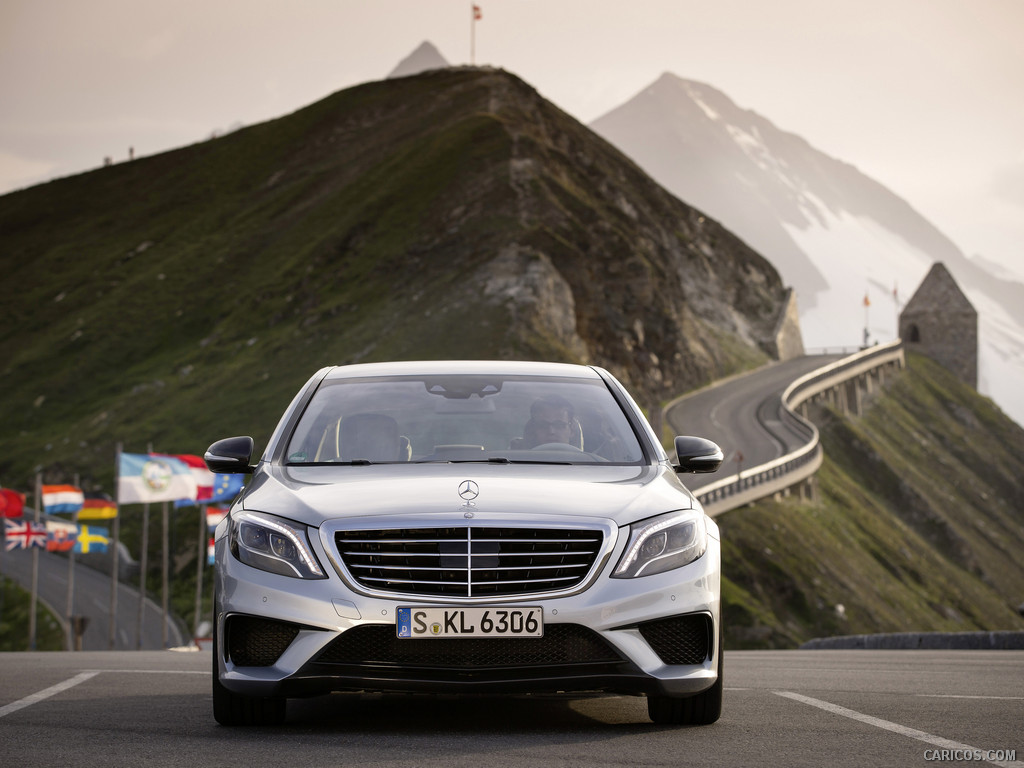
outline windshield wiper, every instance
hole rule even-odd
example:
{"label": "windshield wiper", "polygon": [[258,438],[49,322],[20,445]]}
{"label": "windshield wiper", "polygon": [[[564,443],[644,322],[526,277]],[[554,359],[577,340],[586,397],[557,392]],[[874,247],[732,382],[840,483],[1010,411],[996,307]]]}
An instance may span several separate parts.
{"label": "windshield wiper", "polygon": [[367,459],[355,459],[348,461],[338,461],[298,462],[289,462],[285,466],[294,467],[305,467],[342,466],[365,466],[374,464],[379,462],[374,462]]}
{"label": "windshield wiper", "polygon": [[459,459],[455,458],[439,459],[421,459],[412,463],[443,463],[447,464],[460,463],[483,463],[506,464],[513,463],[506,457],[490,457],[485,459]]}

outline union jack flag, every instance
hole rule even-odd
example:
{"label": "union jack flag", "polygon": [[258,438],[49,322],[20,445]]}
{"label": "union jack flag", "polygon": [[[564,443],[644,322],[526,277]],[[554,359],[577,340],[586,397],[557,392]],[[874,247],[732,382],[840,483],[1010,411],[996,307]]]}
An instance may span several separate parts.
{"label": "union jack flag", "polygon": [[18,549],[28,549],[32,547],[46,548],[47,532],[45,524],[28,521],[24,519],[19,520],[5,519],[6,534],[5,547],[7,551]]}

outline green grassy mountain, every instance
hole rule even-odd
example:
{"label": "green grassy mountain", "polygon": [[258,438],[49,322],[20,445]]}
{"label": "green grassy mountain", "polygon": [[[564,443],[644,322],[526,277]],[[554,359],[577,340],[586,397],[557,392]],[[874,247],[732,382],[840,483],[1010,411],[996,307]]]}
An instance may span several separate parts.
{"label": "green grassy mountain", "polygon": [[993,404],[927,357],[910,356],[908,369],[856,419],[828,409],[814,415],[821,428],[826,461],[818,474],[819,499],[811,504],[794,499],[763,501],[717,518],[723,530],[727,647],[793,647],[813,637],[883,632],[930,631],[1024,630],[1024,618],[1016,611],[1024,601],[1024,483],[1024,431]]}
{"label": "green grassy mountain", "polygon": [[785,296],[775,269],[717,223],[669,195],[608,144],[503,70],[460,68],[352,87],[290,115],[192,146],[0,196],[0,266],[5,289],[0,308],[0,483],[27,490],[38,467],[48,482],[67,481],[80,472],[83,486],[110,488],[116,442],[128,450],[200,454],[213,439],[241,432],[264,442],[298,386],[322,365],[387,359],[452,358],[531,358],[597,363],[610,369],[649,404],[767,358],[764,350]]}
{"label": "green grassy mountain", "polygon": [[[535,358],[597,363],[611,369],[645,404],[654,404],[766,359],[767,342],[785,298],[776,270],[715,222],[664,192],[622,155],[507,72],[461,67],[347,89],[290,115],[204,143],[0,196],[0,484],[28,491],[37,467],[49,482],[67,482],[79,473],[83,487],[111,491],[115,443],[130,451],[201,453],[214,438],[251,433],[261,445],[301,382],[322,365],[389,359],[442,358]],[[821,413],[826,454],[818,503],[766,502],[723,515],[728,647],[790,647],[813,636],[891,630],[1019,628],[1024,581],[1016,555],[1024,545],[1023,432],[990,404],[923,359],[918,358],[862,419]],[[196,514],[173,514],[172,606],[190,620],[194,598]],[[124,516],[123,538],[137,558],[141,524],[133,510]],[[148,563],[159,570],[159,536],[154,522]]]}

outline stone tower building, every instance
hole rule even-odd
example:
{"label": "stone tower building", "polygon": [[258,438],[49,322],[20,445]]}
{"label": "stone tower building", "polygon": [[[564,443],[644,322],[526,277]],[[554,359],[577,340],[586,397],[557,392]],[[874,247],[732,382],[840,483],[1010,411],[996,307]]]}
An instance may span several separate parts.
{"label": "stone tower building", "polygon": [[978,314],[943,264],[936,261],[900,315],[899,333],[907,351],[916,351],[934,359],[972,387],[977,388],[978,332]]}

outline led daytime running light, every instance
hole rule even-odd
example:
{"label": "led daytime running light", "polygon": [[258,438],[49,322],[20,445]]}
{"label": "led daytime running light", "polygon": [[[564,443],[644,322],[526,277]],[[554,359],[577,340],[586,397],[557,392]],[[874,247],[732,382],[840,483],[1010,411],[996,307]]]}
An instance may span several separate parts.
{"label": "led daytime running light", "polygon": [[[308,575],[303,578],[325,578],[324,573],[315,557],[311,552],[304,532],[293,527],[282,521],[278,521],[266,516],[248,513],[241,513],[238,518],[237,546],[250,552],[253,556],[275,560],[297,570],[297,566],[304,568]],[[256,529],[263,529],[268,533],[265,550],[247,545],[242,534],[244,526],[251,526]],[[283,556],[277,552],[272,540],[274,533],[289,541],[295,551],[294,562]],[[299,572],[296,576],[303,577]]]}
{"label": "led daytime running light", "polygon": [[685,516],[681,515],[674,518],[670,518],[653,524],[640,531],[628,552],[623,558],[615,572],[617,574],[626,573],[638,558],[640,551],[643,546],[652,536],[685,520]]}

